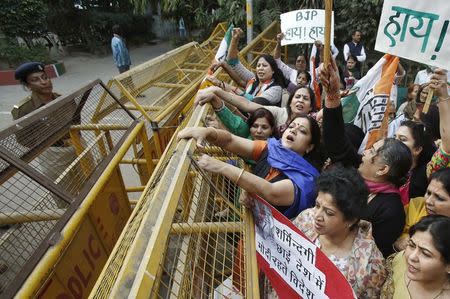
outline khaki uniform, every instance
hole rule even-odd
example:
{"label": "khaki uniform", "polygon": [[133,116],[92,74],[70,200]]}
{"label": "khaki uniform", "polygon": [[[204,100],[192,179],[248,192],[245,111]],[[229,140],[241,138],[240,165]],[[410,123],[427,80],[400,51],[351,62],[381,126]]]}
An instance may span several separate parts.
{"label": "khaki uniform", "polygon": [[[33,93],[32,94],[28,96],[21,101],[16,105],[15,104],[11,112],[13,119],[16,120],[30,113],[44,105],[45,105],[45,103],[41,101],[41,100],[37,94]],[[54,93],[53,94],[53,99],[55,99],[60,96],[60,94]]]}
{"label": "khaki uniform", "polygon": [[[69,137],[68,135],[55,142],[55,143],[51,146],[42,151],[31,163],[32,167],[38,170],[56,184],[62,184],[66,189],[76,178],[76,174],[72,171],[66,171],[76,156],[74,148],[68,143]],[[34,93],[33,93],[15,105],[11,112],[13,119],[16,120],[32,112],[46,104]],[[23,146],[30,148],[34,147],[35,138],[29,137],[30,131],[30,127],[34,130],[33,135],[40,135],[38,130],[46,130],[46,126],[40,126],[38,122],[15,133],[17,141]],[[40,202],[41,206],[48,208],[64,208],[67,204],[55,196],[48,195],[47,199]],[[53,100],[61,95],[53,92]]]}

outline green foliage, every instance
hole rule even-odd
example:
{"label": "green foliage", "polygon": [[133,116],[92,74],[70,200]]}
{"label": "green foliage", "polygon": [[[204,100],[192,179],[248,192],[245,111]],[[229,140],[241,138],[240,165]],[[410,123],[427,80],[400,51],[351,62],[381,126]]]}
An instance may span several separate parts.
{"label": "green foliage", "polygon": [[30,48],[24,47],[19,45],[15,39],[9,38],[4,39],[0,39],[0,59],[8,64],[10,68],[15,68],[21,64],[28,61],[40,61],[44,63],[51,63],[52,61],[49,56],[48,49],[43,46],[37,46]]}
{"label": "green foliage", "polygon": [[[207,36],[218,22],[224,21],[233,22],[236,26],[245,27],[246,14],[245,9],[245,1],[225,0],[218,0],[214,1],[200,0],[187,1],[179,0],[163,0],[162,4],[163,11],[170,17],[174,18],[184,17],[187,28],[198,28],[204,30],[203,36]],[[335,22],[335,44],[341,49],[344,43],[350,40],[352,30],[357,29],[361,30],[363,37],[363,42],[369,51],[374,47],[383,0],[334,0]],[[279,20],[279,14],[297,9],[316,8],[323,9],[325,0],[253,0],[253,10],[254,30],[255,34],[262,31],[271,23],[275,20]],[[151,0],[129,0],[135,8],[144,9]]]}
{"label": "green foliage", "polygon": [[46,31],[46,18],[48,10],[46,4],[41,0],[23,0],[19,1],[15,0],[1,0],[0,5],[0,30],[8,37],[13,38],[17,36],[23,37],[29,46],[32,38],[37,36],[41,32]]}
{"label": "green foliage", "polygon": [[352,31],[357,29],[361,31],[363,36],[362,40],[366,48],[369,52],[374,49],[375,42],[377,33],[379,20],[381,15],[382,5],[382,0],[363,0],[359,1],[347,0],[337,0],[334,5],[335,17],[335,38],[336,46],[342,48],[345,43],[351,40]]}
{"label": "green foliage", "polygon": [[143,42],[152,40],[151,26],[152,18],[148,15],[134,15],[131,13],[122,13],[107,11],[100,11],[96,9],[84,10],[67,9],[63,7],[51,7],[50,13],[48,19],[49,29],[58,34],[59,38],[64,44],[77,45],[93,53],[101,54],[105,54],[110,51],[110,43],[112,36],[112,26],[116,24],[120,25],[124,32],[124,35],[128,43],[133,42]]}

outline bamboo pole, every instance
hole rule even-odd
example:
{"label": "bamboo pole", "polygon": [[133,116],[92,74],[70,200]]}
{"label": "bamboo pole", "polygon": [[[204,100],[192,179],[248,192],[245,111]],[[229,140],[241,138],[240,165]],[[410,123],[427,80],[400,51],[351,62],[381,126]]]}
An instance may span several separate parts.
{"label": "bamboo pole", "polygon": [[434,90],[430,88],[429,89],[428,94],[422,111],[425,115],[428,112],[431,102],[434,92]]}
{"label": "bamboo pole", "polygon": [[331,54],[330,55],[331,39],[331,25],[332,17],[331,19],[333,7],[333,0],[325,0],[325,30],[324,51],[324,66],[327,67],[330,62],[330,58]]}

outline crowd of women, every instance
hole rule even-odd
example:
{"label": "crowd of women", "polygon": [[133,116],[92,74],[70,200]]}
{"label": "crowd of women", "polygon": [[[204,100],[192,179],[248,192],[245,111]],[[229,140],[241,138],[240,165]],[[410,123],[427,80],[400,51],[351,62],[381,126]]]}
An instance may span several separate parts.
{"label": "crowd of women", "polygon": [[[198,165],[208,171],[222,174],[245,190],[241,195],[241,202],[251,208],[253,203],[252,194],[259,195],[287,217],[325,253],[347,279],[358,298],[450,298],[450,98],[447,91],[447,73],[441,69],[435,69],[428,83],[409,87],[407,102],[394,112],[387,137],[377,141],[362,153],[357,153],[365,134],[357,126],[344,122],[341,98],[361,75],[352,64],[357,60],[349,56],[343,81],[334,58],[327,67],[320,66],[318,79],[326,96],[318,100],[310,87],[311,76],[307,69],[307,58],[303,55],[297,56],[295,68],[291,68],[280,60],[281,35],[277,36],[277,46],[272,56],[265,53],[258,58],[255,73],[250,72],[238,59],[238,46],[241,30],[237,27],[233,32],[227,60],[213,65],[212,69],[222,68],[234,82],[233,86],[213,77],[207,79],[214,85],[197,92],[196,104],[210,103],[216,113],[206,118],[207,127],[187,128],[179,133],[179,138],[195,138],[199,147],[206,142],[238,155],[248,162],[250,172],[206,155],[199,158]],[[422,112],[427,93],[434,91],[435,98],[427,114]],[[273,298],[278,296],[269,285],[265,287],[265,296]],[[323,108],[317,111],[320,101]]]}

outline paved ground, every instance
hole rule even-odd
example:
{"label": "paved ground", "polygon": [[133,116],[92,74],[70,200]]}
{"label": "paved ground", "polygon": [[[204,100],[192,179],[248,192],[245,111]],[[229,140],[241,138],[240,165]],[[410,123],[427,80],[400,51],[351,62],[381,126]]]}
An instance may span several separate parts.
{"label": "paved ground", "polygon": [[[53,79],[54,91],[63,94],[76,90],[85,84],[99,78],[107,83],[110,78],[118,74],[111,55],[100,57],[82,53],[69,56],[64,58],[64,62],[67,72],[60,77]],[[6,127],[12,120],[10,112],[16,102],[27,96],[29,92],[24,89],[21,85],[13,85],[11,86],[0,86],[0,129]],[[130,56],[134,66],[160,55],[172,49],[170,42],[159,42],[155,45],[147,45],[136,48],[130,49]]]}

